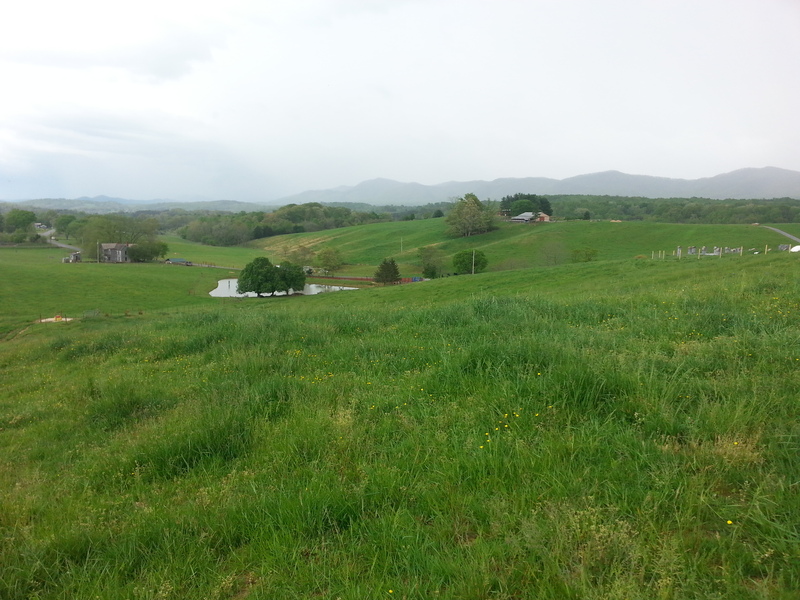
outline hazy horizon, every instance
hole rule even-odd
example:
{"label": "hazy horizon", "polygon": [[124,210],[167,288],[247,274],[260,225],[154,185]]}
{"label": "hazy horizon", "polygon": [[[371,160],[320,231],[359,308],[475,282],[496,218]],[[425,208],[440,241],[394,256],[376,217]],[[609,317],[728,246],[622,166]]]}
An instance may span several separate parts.
{"label": "hazy horizon", "polygon": [[800,79],[800,3],[789,0],[672,0],[658,4],[626,1],[546,0],[487,2],[476,0],[304,0],[293,2],[234,0],[229,3],[145,0],[132,6],[82,0],[69,4],[35,0],[9,6],[0,27],[0,70],[5,92],[0,99],[0,199],[104,197],[136,199],[273,201],[305,191],[328,189],[380,178],[431,185],[454,181],[536,177],[559,179],[613,170],[628,174],[698,180],[744,168],[776,167],[800,172]]}

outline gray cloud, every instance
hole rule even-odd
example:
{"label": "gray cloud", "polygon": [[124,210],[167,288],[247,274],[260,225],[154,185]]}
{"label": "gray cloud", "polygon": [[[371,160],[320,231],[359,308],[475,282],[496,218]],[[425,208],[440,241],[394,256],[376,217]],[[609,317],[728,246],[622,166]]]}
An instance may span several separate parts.
{"label": "gray cloud", "polygon": [[126,71],[135,76],[156,83],[179,79],[190,74],[197,64],[213,60],[213,49],[225,47],[225,38],[218,32],[203,32],[181,28],[170,28],[162,31],[153,39],[135,44],[122,45],[100,52],[93,50],[73,49],[69,47],[44,49],[30,48],[3,52],[5,60],[24,64],[61,69],[85,69],[100,68]]}
{"label": "gray cloud", "polygon": [[[489,3],[477,0],[302,2],[239,2],[226,9],[200,4],[197,10],[164,18],[152,10],[152,23],[140,17],[141,34],[72,43],[68,35],[35,52],[35,44],[0,44],[0,77],[17,93],[0,98],[0,172],[31,181],[62,181],[79,195],[104,194],[145,198],[173,194],[267,199],[312,188],[331,187],[381,177],[432,184],[444,181],[533,176],[560,178],[610,169],[668,177],[697,178],[745,167],[774,166],[800,170],[800,114],[794,106],[800,94],[800,38],[800,4],[780,0],[647,3],[578,0]],[[4,184],[0,178],[0,197],[9,197]]]}

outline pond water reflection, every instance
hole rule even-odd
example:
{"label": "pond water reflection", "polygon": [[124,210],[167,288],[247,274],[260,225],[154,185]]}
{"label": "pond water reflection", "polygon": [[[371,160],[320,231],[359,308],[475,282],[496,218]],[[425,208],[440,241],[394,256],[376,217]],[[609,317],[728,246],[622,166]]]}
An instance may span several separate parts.
{"label": "pond water reflection", "polygon": [[[211,296],[224,298],[229,297],[241,298],[246,297],[256,297],[255,292],[250,292],[243,294],[237,293],[237,289],[238,279],[223,279],[218,281],[218,286],[208,294]],[[358,289],[358,288],[330,285],[310,284],[306,284],[302,292],[303,295],[313,295],[323,293]],[[275,296],[285,295],[285,292],[276,292]]]}

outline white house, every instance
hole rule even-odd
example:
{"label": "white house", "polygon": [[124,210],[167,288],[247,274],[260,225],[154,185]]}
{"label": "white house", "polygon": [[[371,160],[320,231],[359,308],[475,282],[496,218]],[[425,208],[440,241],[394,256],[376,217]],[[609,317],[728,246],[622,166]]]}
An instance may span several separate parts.
{"label": "white house", "polygon": [[101,256],[100,259],[103,262],[107,262],[118,263],[129,262],[128,247],[134,244],[114,243],[100,243]]}

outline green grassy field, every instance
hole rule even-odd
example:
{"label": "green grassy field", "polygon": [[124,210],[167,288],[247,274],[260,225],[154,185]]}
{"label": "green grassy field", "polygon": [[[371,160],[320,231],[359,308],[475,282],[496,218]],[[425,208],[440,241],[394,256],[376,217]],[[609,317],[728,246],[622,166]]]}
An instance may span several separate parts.
{"label": "green grassy field", "polygon": [[259,256],[264,256],[264,252],[258,248],[248,247],[214,247],[184,240],[176,235],[167,235],[160,238],[168,244],[169,250],[167,258],[174,257],[184,258],[195,263],[200,263],[240,269],[255,258]]}
{"label": "green grassy field", "polygon": [[[786,232],[796,237],[800,237],[800,223],[786,223],[782,224],[773,224],[769,226],[771,226]],[[787,241],[786,243],[798,244],[797,242]]]}
{"label": "green grassy field", "polygon": [[19,250],[11,248],[0,248],[0,275],[3,281],[0,287],[0,336],[22,325],[41,318],[51,318],[58,315],[69,317],[83,317],[88,311],[115,316],[213,303],[207,292],[215,288],[218,279],[236,276],[237,271],[176,266],[160,264],[107,264],[89,263],[63,264],[60,259],[69,252],[46,247],[41,249]]}
{"label": "green grassy field", "polygon": [[629,259],[639,255],[649,257],[663,250],[670,256],[677,246],[721,246],[753,248],[775,247],[788,242],[787,238],[764,228],[747,225],[693,225],[628,222],[619,223],[574,221],[532,225],[501,223],[495,232],[467,238],[450,238],[445,235],[446,224],[442,218],[419,221],[384,223],[287,236],[276,236],[253,243],[275,259],[301,244],[314,249],[332,245],[340,250],[347,264],[342,270],[348,274],[370,276],[384,257],[395,257],[404,276],[417,276],[422,271],[417,256],[418,247],[437,244],[446,256],[446,267],[451,269],[452,256],[459,251],[475,249],[484,251],[489,261],[488,271],[499,271],[558,265],[570,262],[573,250],[588,248],[597,250],[599,260]]}
{"label": "green grassy field", "polygon": [[[144,265],[62,265],[51,249],[0,253],[4,282],[27,278],[26,285],[0,287],[8,334],[0,347],[0,598],[242,599],[309,598],[583,599],[796,598],[800,583],[800,482],[797,392],[800,387],[800,257],[790,253],[680,261],[630,258],[505,271],[301,298],[219,301],[201,294],[224,270]],[[87,295],[101,315],[58,324],[32,324],[25,319],[61,304],[79,312]],[[387,230],[362,246],[350,238],[351,253],[367,263]],[[593,241],[601,254],[622,244],[635,256],[632,229],[616,243]],[[641,241],[679,243],[668,231],[641,229]],[[397,228],[420,246],[435,238],[429,231]],[[732,245],[734,240],[708,238],[683,244]],[[482,238],[500,257],[518,254]]]}

